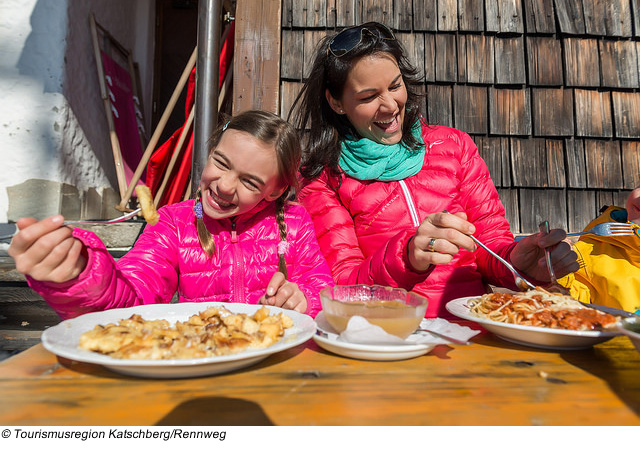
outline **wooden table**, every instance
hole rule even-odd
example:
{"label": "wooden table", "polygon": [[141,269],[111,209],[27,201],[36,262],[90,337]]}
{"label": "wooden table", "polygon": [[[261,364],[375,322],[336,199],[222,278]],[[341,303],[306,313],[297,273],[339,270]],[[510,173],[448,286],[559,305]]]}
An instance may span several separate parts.
{"label": "wooden table", "polygon": [[324,351],[312,341],[270,357],[257,365],[231,373],[201,378],[166,380],[142,379],[118,375],[99,366],[58,359],[39,344],[0,363],[0,425],[218,425],[596,425],[640,425],[640,357],[626,337],[618,337],[587,350],[558,353],[519,346],[505,342],[486,332],[473,338],[474,345],[463,347],[438,346],[431,353],[414,359],[392,362],[361,361],[337,356]]}

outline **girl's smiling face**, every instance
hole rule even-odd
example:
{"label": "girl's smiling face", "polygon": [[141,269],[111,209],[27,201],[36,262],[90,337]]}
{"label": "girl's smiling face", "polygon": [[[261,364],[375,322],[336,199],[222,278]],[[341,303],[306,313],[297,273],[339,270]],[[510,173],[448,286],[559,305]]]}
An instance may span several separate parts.
{"label": "girl's smiling face", "polygon": [[341,99],[334,99],[327,90],[325,95],[333,110],[339,114],[345,114],[360,136],[384,144],[395,144],[401,141],[407,93],[397,62],[393,56],[387,53],[379,53],[364,57],[357,61],[347,76]]}
{"label": "girl's smiling face", "polygon": [[284,192],[285,188],[281,186],[279,169],[274,146],[260,141],[247,132],[230,129],[224,132],[217,147],[212,151],[202,174],[199,186],[202,196],[203,213],[214,219],[219,219],[236,216],[251,210],[264,199],[268,201],[274,201]]}

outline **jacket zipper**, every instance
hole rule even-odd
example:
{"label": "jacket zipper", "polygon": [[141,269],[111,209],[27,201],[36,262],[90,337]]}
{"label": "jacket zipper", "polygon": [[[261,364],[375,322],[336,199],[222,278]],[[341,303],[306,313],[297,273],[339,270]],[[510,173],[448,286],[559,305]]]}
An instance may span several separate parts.
{"label": "jacket zipper", "polygon": [[403,191],[405,198],[409,211],[413,224],[416,228],[420,226],[420,221],[415,204],[411,195],[409,189],[404,180],[399,180],[399,183]]}
{"label": "jacket zipper", "polygon": [[242,253],[241,252],[238,244],[238,240],[236,230],[236,224],[235,219],[232,219],[231,224],[231,239],[233,255],[233,265],[234,267],[233,274],[234,296],[237,303],[246,303],[246,299],[244,293],[244,279],[243,275],[244,273]]}

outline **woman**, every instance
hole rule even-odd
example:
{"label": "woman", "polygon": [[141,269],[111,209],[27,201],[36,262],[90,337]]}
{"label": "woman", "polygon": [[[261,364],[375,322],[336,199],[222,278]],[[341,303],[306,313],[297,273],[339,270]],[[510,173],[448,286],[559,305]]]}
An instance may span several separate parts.
{"label": "woman", "polygon": [[546,284],[550,280],[544,257],[545,247],[550,249],[556,275],[563,276],[579,268],[563,230],[553,230],[548,234],[535,234],[515,244],[501,203],[486,166],[470,136],[452,128],[426,124],[420,115],[418,87],[423,83],[391,30],[379,23],[369,22],[343,31],[320,42],[310,74],[292,109],[294,124],[300,129],[308,128],[306,158],[301,169],[304,185],[299,197],[311,214],[321,248],[330,265],[335,281],[340,284],[377,284],[402,287],[426,295],[429,301],[428,317],[447,315],[444,306],[450,299],[486,293],[487,284],[516,288],[513,275],[485,251],[477,248],[468,235],[472,234],[509,261],[535,284]]}

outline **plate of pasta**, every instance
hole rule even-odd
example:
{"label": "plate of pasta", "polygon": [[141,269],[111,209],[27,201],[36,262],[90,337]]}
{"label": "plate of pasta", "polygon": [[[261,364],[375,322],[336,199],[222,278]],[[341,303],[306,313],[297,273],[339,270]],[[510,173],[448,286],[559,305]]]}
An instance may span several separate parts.
{"label": "plate of pasta", "polygon": [[180,378],[204,376],[223,373],[247,367],[263,360],[273,354],[304,343],[312,337],[316,329],[315,322],[310,316],[293,311],[270,306],[214,302],[197,303],[154,304],[89,313],[63,322],[44,331],[41,338],[44,347],[56,355],[75,361],[97,364],[120,374],[151,378]]}
{"label": "plate of pasta", "polygon": [[616,328],[616,323],[621,318],[584,306],[569,296],[538,289],[522,293],[496,293],[472,297],[464,297],[450,301],[446,306],[449,312],[460,318],[478,323],[501,339],[521,345],[557,351],[585,349],[606,341],[621,333]]}

